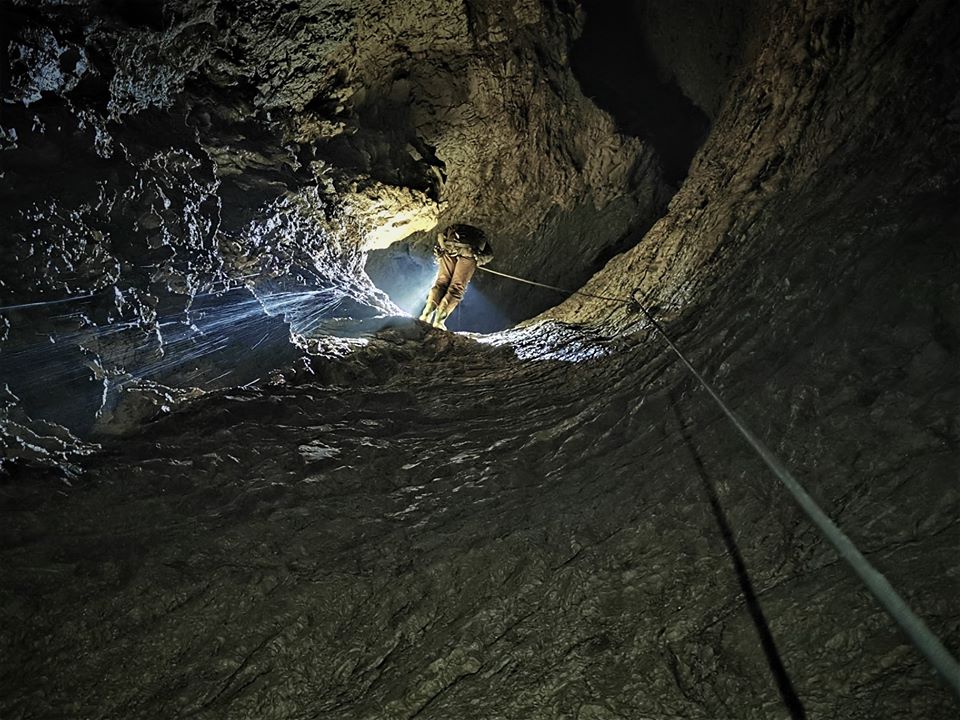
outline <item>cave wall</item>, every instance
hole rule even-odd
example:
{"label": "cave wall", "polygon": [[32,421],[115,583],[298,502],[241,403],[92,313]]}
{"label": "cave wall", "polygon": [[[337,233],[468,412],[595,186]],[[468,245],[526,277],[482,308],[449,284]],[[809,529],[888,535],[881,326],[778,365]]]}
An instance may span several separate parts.
{"label": "cave wall", "polygon": [[[637,246],[617,256],[584,287],[585,291],[627,298],[636,288],[676,342],[750,426],[791,467],[810,492],[890,578],[953,651],[956,647],[956,547],[960,333],[960,253],[958,126],[960,13],[954,3],[824,3],[777,8],[768,34],[721,104],[711,133],[666,212]],[[680,377],[674,388],[690,424],[690,445],[713,450],[693,461],[717,482],[722,502],[736,515],[779,488],[763,468],[748,469],[735,459],[741,443],[691,377]],[[669,351],[647,322],[629,309],[579,296],[544,314],[543,320],[587,323],[632,341],[637,353]],[[813,605],[795,611],[823,617],[846,613],[859,590],[835,593],[814,581]],[[802,544],[808,521],[799,517],[760,539],[745,554],[749,562],[770,552],[778,536]],[[847,621],[834,618],[812,634],[827,647],[839,641]],[[858,658],[873,654],[884,642],[867,634],[845,646]],[[820,700],[838,702],[849,691],[833,688],[823,673]],[[894,554],[922,543],[929,548],[912,561]],[[862,710],[863,715],[910,716],[912,710]],[[791,508],[771,499],[757,518]],[[904,671],[891,672],[891,684],[909,685]],[[741,519],[732,523],[738,538],[750,536]],[[935,712],[955,714],[955,701]],[[799,587],[786,604],[808,595]],[[784,557],[773,552],[771,566]]]}
{"label": "cave wall", "polygon": [[[800,306],[847,302],[848,281],[863,282],[871,267],[886,266],[885,278],[907,282],[893,270],[899,262],[953,263],[956,256],[941,238],[957,232],[954,207],[943,200],[958,183],[956,112],[955,46],[958,19],[948,3],[901,4],[869,3],[854,10],[842,4],[829,3],[779,10],[755,60],[741,72],[686,180],[663,216],[637,245],[616,257],[585,286],[586,290],[626,297],[636,288],[668,318],[748,304],[756,311],[789,318]],[[575,296],[544,316],[627,327],[635,320],[628,312]]]}
{"label": "cave wall", "polygon": [[[287,363],[297,352],[283,346],[285,311],[256,317],[248,346],[265,334],[274,339],[259,359],[217,339],[218,356],[182,368],[169,359],[183,349],[205,348],[205,338],[191,338],[197,295],[245,286],[256,301],[286,292],[308,306],[333,291],[347,314],[368,315],[396,310],[365,278],[362,252],[406,236],[413,263],[386,265],[379,275],[426,267],[433,226],[458,219],[488,228],[501,269],[572,288],[600,268],[587,289],[624,297],[636,287],[670,319],[696,308],[740,308],[744,293],[769,316],[833,312],[857,292],[848,280],[882,256],[899,263],[905,236],[918,238],[911,261],[934,268],[953,261],[940,244],[921,240],[927,226],[955,227],[955,217],[931,199],[956,186],[952,44],[955,21],[945,5],[819,4],[771,12],[747,2],[717,7],[692,1],[674,7],[645,1],[624,9],[624,23],[636,28],[659,87],[673,88],[708,118],[713,127],[677,194],[649,232],[673,191],[655,140],[624,129],[624,118],[591,91],[590,67],[576,69],[595,7],[559,4],[380,5],[171,2],[159,6],[123,3],[13,3],[3,10],[5,36],[2,203],[5,378],[36,414],[87,430],[143,379],[181,386],[248,364],[223,382],[247,382],[264,376],[272,355]],[[555,293],[480,276],[475,295],[495,307],[493,330],[555,303]],[[636,319],[621,310],[575,297],[544,317],[629,329]],[[823,276],[850,290],[831,299],[820,292]],[[945,338],[956,331],[950,308],[941,308]],[[71,303],[10,310],[10,306],[62,299]],[[76,395],[71,405],[56,400],[61,392]]]}
{"label": "cave wall", "polygon": [[[11,2],[5,8],[2,218],[6,262],[0,276],[7,306],[67,300],[65,316],[52,321],[46,307],[5,311],[7,375],[32,412],[87,430],[143,378],[181,387],[196,376],[212,383],[244,353],[222,350],[184,368],[173,366],[162,326],[191,332],[195,296],[247,286],[255,297],[330,289],[359,314],[394,312],[396,307],[369,283],[362,269],[363,253],[409,236],[421,237],[421,257],[438,223],[467,221],[485,228],[497,252],[497,266],[550,283],[576,287],[614,252],[635,242],[659,215],[670,193],[655,148],[641,137],[620,134],[616,120],[589,100],[568,65],[568,53],[584,27],[585,13],[577,5],[485,2],[463,4],[326,2],[270,3],[171,0],[162,4],[80,1],[74,2]],[[482,276],[476,286],[498,309],[495,330],[556,303],[550,293]],[[84,391],[62,412],[33,391],[38,378],[17,368],[45,366],[41,376],[64,375],[36,341],[44,332],[72,377],[57,383]],[[226,380],[243,383],[263,376],[262,361]],[[286,359],[293,352],[271,342],[270,351]],[[269,332],[280,343],[283,333],[281,318]]]}
{"label": "cave wall", "polygon": [[[394,12],[408,19],[399,26],[398,40],[385,39],[380,25],[359,25],[362,60],[346,79],[351,107],[360,119],[389,115],[391,108],[402,107],[411,152],[429,158],[441,180],[439,223],[466,222],[484,228],[496,252],[496,266],[545,282],[575,286],[602,265],[601,256],[608,247],[649,226],[659,214],[669,194],[654,150],[641,139],[621,135],[614,120],[588,99],[568,64],[568,52],[583,28],[584,12],[548,4],[468,3],[466,16],[424,17],[418,6]],[[525,318],[554,303],[557,296],[481,276],[475,286],[500,307],[507,323]],[[434,237],[414,238],[415,252],[426,257]],[[366,41],[364,32],[378,33]]]}
{"label": "cave wall", "polygon": [[[26,414],[55,421],[82,433],[107,430],[127,400],[142,393],[144,383],[203,388],[250,382],[292,362],[298,354],[277,303],[263,303],[264,296],[329,289],[381,310],[391,306],[384,296],[361,281],[358,236],[338,207],[295,171],[296,158],[245,114],[251,107],[241,95],[221,110],[228,132],[187,96],[186,84],[204,61],[211,8],[158,8],[144,5],[87,3],[13,4],[4,8],[7,61],[4,74],[2,213],[4,314],[3,380]],[[22,451],[24,444],[17,428],[7,440]],[[161,399],[143,411],[158,412],[168,404]]]}
{"label": "cave wall", "polygon": [[[635,313],[578,296],[512,333],[477,342],[406,323],[379,336],[363,350],[287,384],[227,391],[198,399],[95,455],[52,427],[51,474],[27,470],[0,485],[6,520],[0,528],[1,705],[10,713],[225,716],[624,718],[628,717],[770,718],[791,715],[756,633],[765,621],[798,697],[811,718],[954,717],[957,704]],[[639,286],[671,334],[952,649],[960,639],[957,603],[958,295],[958,12],[954,2],[821,1],[778,7],[762,30],[746,38],[741,69],[721,76],[732,91],[711,101],[696,72],[677,69],[673,83],[714,121],[681,189],[649,232],[630,210],[621,222],[637,235],[585,287],[623,297]],[[220,228],[160,263],[157,307],[179,307],[196,296],[163,288],[221,266],[225,278],[266,267],[284,289],[317,287],[330,277],[353,298],[364,296],[358,256],[366,216],[393,206],[429,223],[449,187],[461,187],[464,208],[482,207],[481,182],[451,164],[456,124],[438,126],[403,159],[398,141],[412,138],[407,118],[393,124],[391,104],[353,88],[339,64],[361,36],[378,69],[409,55],[382,45],[396,26],[415,36],[415,6],[383,5],[383,15],[352,13],[350,5],[237,5],[238,11],[199,3],[116,20],[180,75],[128,71],[122,86],[148,87],[172,102],[160,112],[138,89],[119,93],[135,112],[121,153],[153,212],[173,211],[158,225],[119,205],[118,220],[140,240],[180,222],[190,198],[215,189]],[[547,32],[522,23],[550,6],[520,6],[526,14],[500,26],[470,4],[430,30],[455,58],[456,39]],[[559,233],[603,221],[588,195],[584,203],[547,212],[546,233],[510,262],[521,268],[542,245],[559,271],[578,256]],[[185,153],[154,152],[183,117],[198,119]],[[24,117],[15,129],[39,158],[67,141],[54,134],[46,146]],[[739,554],[766,619],[750,614],[731,546]],[[364,83],[390,85],[390,97],[413,98],[389,73],[371,71]],[[231,52],[205,55],[214,29]],[[647,49],[662,60],[670,46],[652,37]],[[31,318],[6,314],[13,337]],[[38,443],[20,429],[22,458]],[[403,168],[405,187],[390,184],[389,169]],[[476,133],[463,157],[486,152]],[[580,33],[575,7],[559,20]],[[514,209],[532,222],[546,206]],[[352,199],[319,211],[329,197]],[[121,241],[103,251],[124,258]],[[62,472],[80,488],[63,491]],[[272,209],[258,225],[260,202]]]}

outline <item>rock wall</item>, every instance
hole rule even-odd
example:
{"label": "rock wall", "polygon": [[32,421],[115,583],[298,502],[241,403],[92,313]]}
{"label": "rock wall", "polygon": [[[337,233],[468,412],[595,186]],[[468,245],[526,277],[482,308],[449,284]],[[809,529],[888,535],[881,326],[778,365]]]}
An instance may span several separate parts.
{"label": "rock wall", "polygon": [[[663,216],[637,246],[613,259],[584,289],[626,297],[636,287],[671,318],[690,308],[737,302],[745,296],[766,313],[792,315],[802,303],[846,303],[841,277],[856,274],[865,280],[873,263],[919,261],[927,254],[941,262],[951,258],[950,250],[930,237],[951,232],[957,222],[951,205],[938,202],[957,182],[958,164],[942,150],[957,145],[955,85],[952,79],[956,19],[946,4],[928,4],[921,8],[867,4],[854,13],[847,6],[828,4],[780,11],[754,64],[745,68],[723,106],[708,141],[695,158],[689,177]],[[575,297],[546,315],[576,321],[607,321],[609,307]],[[608,318],[611,327],[625,328],[633,320],[620,310]]]}
{"label": "rock wall", "polygon": [[[501,266],[546,282],[576,286],[598,269],[613,250],[636,241],[659,215],[668,197],[655,150],[641,138],[621,136],[613,119],[586,98],[567,60],[585,21],[583,10],[553,3],[367,3],[174,1],[155,3],[13,2],[4,10],[7,59],[4,74],[2,224],[7,260],[1,273],[7,307],[62,300],[75,316],[51,323],[46,309],[5,312],[8,377],[50,353],[37,346],[35,332],[47,333],[62,363],[77,377],[95,378],[73,407],[57,411],[30,390],[36,379],[20,378],[10,387],[33,412],[85,431],[117,401],[120,383],[138,383],[141,375],[178,387],[185,373],[149,370],[165,353],[162,327],[192,328],[190,310],[197,294],[265,284],[254,296],[277,291],[276,277],[285,276],[282,292],[331,292],[382,313],[397,310],[362,273],[362,253],[412,235],[422,256],[437,222],[469,221],[487,229]],[[496,328],[530,316],[556,301],[553,294],[484,277],[476,285],[500,310]],[[206,354],[201,374],[209,380],[236,361],[234,352],[220,362]],[[231,379],[249,381],[261,374],[260,361]],[[271,352],[287,358],[292,351],[271,345]],[[46,375],[63,374],[49,361]]]}
{"label": "rock wall", "polygon": [[[643,82],[709,118],[710,130],[673,199],[654,140],[641,138],[645,110],[616,102],[603,112],[582,96],[607,55],[577,66],[571,56],[589,50],[590,11],[571,4],[219,3],[13,5],[3,26],[15,49],[4,90],[21,101],[4,115],[5,250],[18,253],[0,272],[15,304],[63,293],[106,291],[80,318],[4,313],[5,352],[30,348],[29,331],[55,335],[57,321],[104,329],[130,322],[156,342],[198,343],[188,324],[234,327],[242,317],[284,317],[295,327],[369,320],[390,305],[364,282],[362,249],[417,230],[412,247],[430,243],[430,225],[451,218],[490,224],[505,269],[573,283],[586,266],[601,265],[584,290],[623,298],[638,290],[680,346],[952,649],[960,648],[958,438],[960,107],[960,13],[953,2],[811,0],[775,8],[693,2],[634,4],[624,23],[643,28],[642,54],[658,66]],[[313,337],[314,362],[266,382],[193,395],[189,367],[182,388],[138,384],[144,403],[171,413],[95,450],[56,427],[31,425],[15,399],[4,393],[0,413],[19,444],[5,450],[0,561],[0,708],[5,716],[440,718],[953,718],[957,701],[845,568],[643,320],[625,305],[576,296],[516,330],[476,340],[397,321],[371,338]],[[107,373],[127,362],[99,331],[75,340],[65,370],[94,357]],[[285,321],[250,327],[247,347],[290,333]],[[244,357],[252,377],[271,374],[275,354],[261,366]],[[523,297],[507,289],[499,297],[505,313]]]}

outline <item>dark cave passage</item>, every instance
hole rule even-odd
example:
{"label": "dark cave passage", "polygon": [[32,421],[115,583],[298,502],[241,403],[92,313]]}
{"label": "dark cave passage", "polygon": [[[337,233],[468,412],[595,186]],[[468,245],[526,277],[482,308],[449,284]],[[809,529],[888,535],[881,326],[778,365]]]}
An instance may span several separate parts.
{"label": "dark cave passage", "polygon": [[[221,3],[12,0],[4,10],[0,167],[0,717],[233,718],[623,720],[627,718],[955,718],[957,700],[664,343],[647,317],[619,299],[639,293],[679,348],[901,594],[952,655],[960,652],[960,254],[958,111],[960,7],[952,0],[908,4],[683,0],[434,3],[420,0],[244,2],[242,12]],[[414,320],[436,271],[431,250],[439,228],[480,227],[495,251],[495,270],[584,293],[567,297],[479,272],[445,331]]]}
{"label": "dark cave passage", "polygon": [[613,116],[621,132],[639,137],[651,143],[659,158],[667,182],[677,188],[685,177],[694,155],[706,138],[710,125],[707,114],[685,95],[677,83],[669,78],[645,43],[637,3],[613,3],[595,0],[584,4],[587,18],[582,34],[573,45],[570,58],[571,67],[585,94]]}

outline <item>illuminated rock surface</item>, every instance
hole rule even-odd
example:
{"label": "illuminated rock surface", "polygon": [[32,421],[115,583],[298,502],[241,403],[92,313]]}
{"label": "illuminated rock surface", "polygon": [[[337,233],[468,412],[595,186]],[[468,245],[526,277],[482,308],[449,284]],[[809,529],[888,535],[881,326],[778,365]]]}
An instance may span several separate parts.
{"label": "illuminated rock surface", "polygon": [[[385,250],[368,266],[377,280],[423,263],[433,222],[472,221],[488,229],[501,270],[576,288],[622,298],[639,288],[681,346],[953,650],[960,648],[960,392],[960,215],[960,13],[953,2],[840,4],[824,1],[767,12],[756,3],[644,2],[620,19],[601,3],[391,2],[94,3],[9,3],[1,18],[10,61],[3,74],[0,357],[3,458],[0,494],[0,717],[517,718],[955,718],[957,703],[640,318],[623,305],[575,296],[518,329],[487,337],[440,333],[403,318],[364,274],[364,250],[410,231],[404,250]],[[557,297],[483,276],[471,290],[499,313],[490,325],[531,318]],[[619,60],[609,56],[626,35],[638,40]],[[382,282],[397,303],[404,284]]]}

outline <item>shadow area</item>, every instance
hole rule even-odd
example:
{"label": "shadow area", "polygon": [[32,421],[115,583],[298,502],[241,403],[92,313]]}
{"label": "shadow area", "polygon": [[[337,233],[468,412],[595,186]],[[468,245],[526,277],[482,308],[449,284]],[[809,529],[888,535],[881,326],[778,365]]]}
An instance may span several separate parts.
{"label": "shadow area", "polygon": [[744,560],[739,550],[731,527],[713,483],[706,470],[703,460],[698,451],[689,430],[680,413],[676,397],[671,393],[669,398],[683,441],[690,453],[691,459],[696,468],[704,494],[709,504],[745,601],[746,607],[756,630],[770,672],[774,679],[783,702],[792,720],[806,720],[806,711],[794,688],[783,662],[756,593]]}
{"label": "shadow area", "polygon": [[676,188],[686,176],[693,157],[706,138],[710,125],[708,116],[686,96],[676,82],[665,73],[646,44],[638,15],[628,3],[613,3],[602,0],[585,0],[586,20],[582,34],[571,49],[571,68],[584,94],[613,116],[621,133],[641,138],[653,146],[659,157],[665,180]]}

